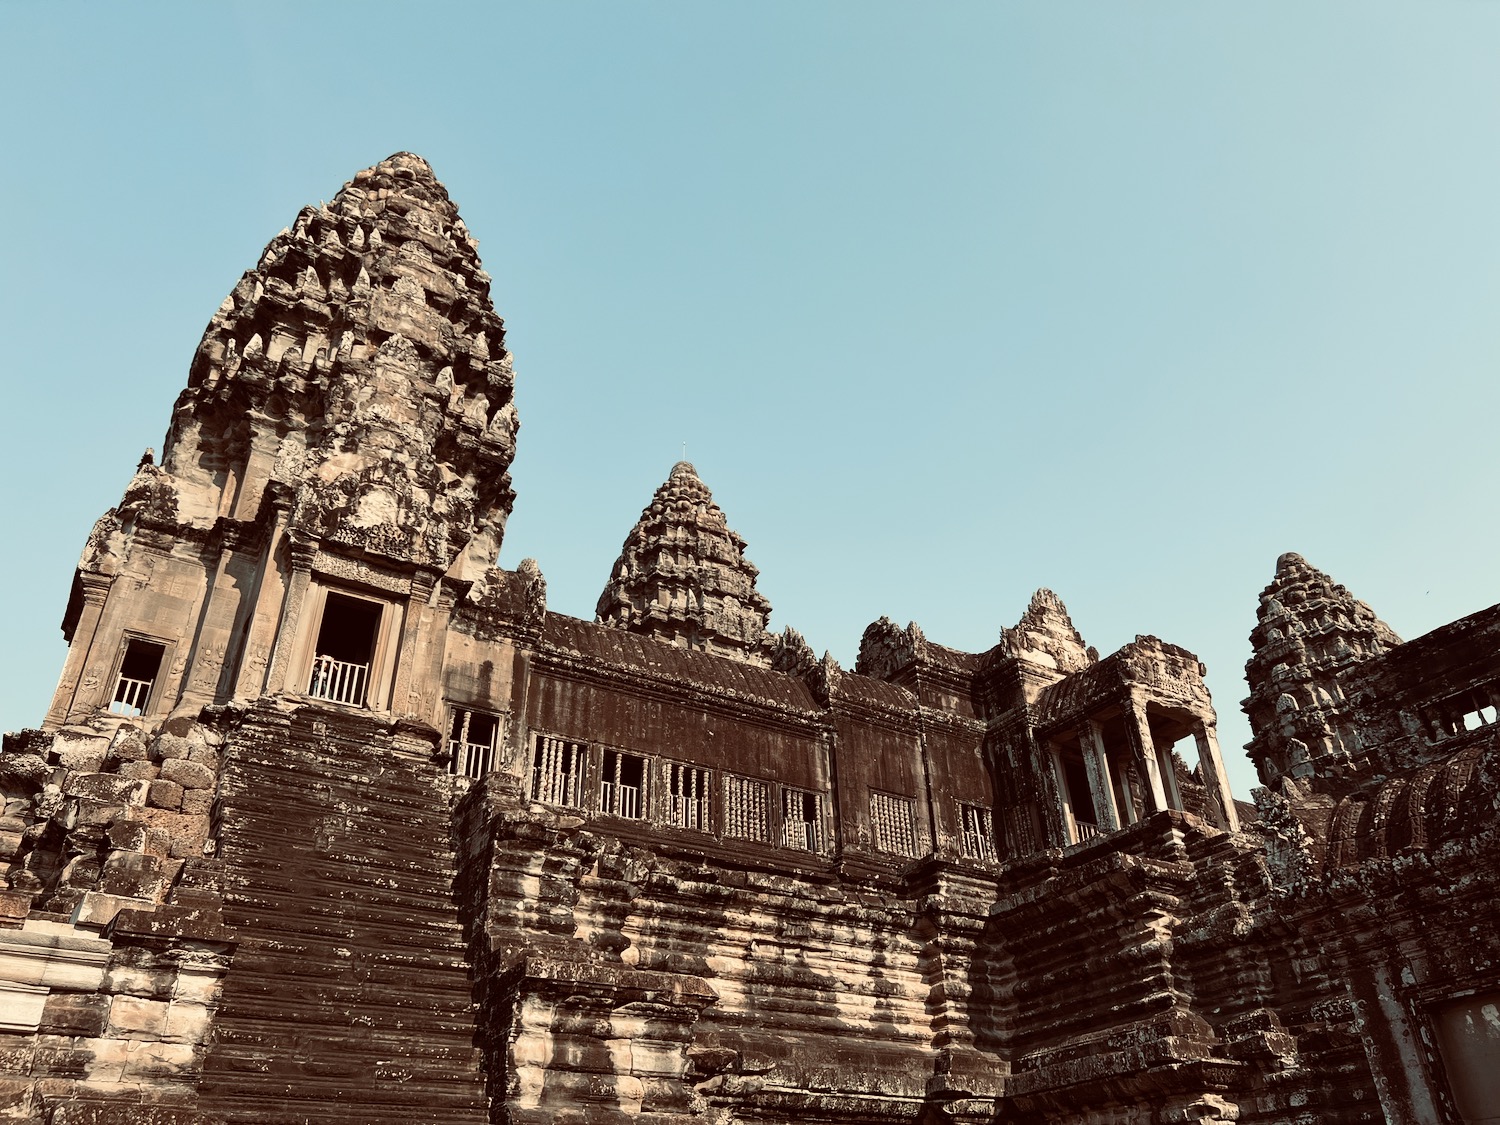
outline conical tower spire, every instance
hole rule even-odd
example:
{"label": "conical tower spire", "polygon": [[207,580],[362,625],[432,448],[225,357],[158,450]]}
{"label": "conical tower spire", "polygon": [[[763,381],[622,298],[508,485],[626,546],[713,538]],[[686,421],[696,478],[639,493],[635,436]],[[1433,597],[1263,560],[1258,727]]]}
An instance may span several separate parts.
{"label": "conical tower spire", "polygon": [[599,622],[683,646],[760,664],[768,664],[770,640],[765,628],[772,606],[755,588],[758,569],[744,557],[745,540],[728,526],[724,514],[690,462],[677,463],[627,537],[596,611]]}
{"label": "conical tower spire", "polygon": [[[489,280],[456,207],[423,158],[399,153],[359,173],[329,203],[303,208],[218,308],[203,336],[172,418],[160,465],[144,457],[121,502],[99,520],[81,558],[63,625],[71,650],[48,720],[51,726],[90,717],[110,705],[125,662],[144,686],[127,708],[159,715],[224,699],[319,692],[310,667],[327,622],[331,635],[356,637],[345,656],[315,655],[362,669],[337,701],[403,711],[421,700],[393,688],[403,600],[419,601],[445,577],[472,582],[494,563],[513,498],[509,473],[517,425],[503,324],[489,301]],[[160,594],[146,600],[128,594],[149,582]]]}
{"label": "conical tower spire", "polygon": [[1258,621],[1249,638],[1254,651],[1245,668],[1251,695],[1242,704],[1250,720],[1253,737],[1247,749],[1264,783],[1271,784],[1281,775],[1308,776],[1336,767],[1359,751],[1348,728],[1348,705],[1336,681],[1343,670],[1401,644],[1401,639],[1366,604],[1298,554],[1289,551],[1278,558],[1275,576],[1259,597]]}
{"label": "conical tower spire", "polygon": [[489,281],[456,206],[422,157],[399,152],[348,181],[329,204],[303,208],[289,229],[276,236],[212,318],[194,359],[188,387],[178,400],[162,463],[176,486],[179,519],[206,526],[220,516],[253,519],[269,487],[290,501],[290,527],[307,539],[346,544],[369,553],[446,569],[471,542],[492,561],[513,500],[508,471],[514,452],[513,374],[502,322],[489,300]]}

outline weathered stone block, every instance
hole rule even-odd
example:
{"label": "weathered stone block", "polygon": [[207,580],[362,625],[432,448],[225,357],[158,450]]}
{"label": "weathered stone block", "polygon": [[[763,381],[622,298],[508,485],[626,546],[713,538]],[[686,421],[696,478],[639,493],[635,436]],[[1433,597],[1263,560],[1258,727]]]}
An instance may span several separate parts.
{"label": "weathered stone block", "polygon": [[10,922],[18,922],[26,917],[30,907],[32,896],[25,892],[13,890],[0,890],[0,925]]}
{"label": "weathered stone block", "polygon": [[66,1035],[43,1034],[38,1036],[32,1064],[32,1075],[36,1077],[55,1077],[82,1078],[86,1076],[91,1057],[87,1050],[78,1048],[74,1039]]}
{"label": "weathered stone block", "polygon": [[126,725],[119,728],[115,733],[109,744],[107,760],[120,762],[144,760],[149,757],[149,747],[146,737],[142,731],[133,726]]}
{"label": "weathered stone block", "polygon": [[108,1020],[112,999],[109,995],[53,992],[45,1000],[39,1032],[60,1035],[95,1037],[102,1035]]}
{"label": "weathered stone block", "polygon": [[163,960],[147,949],[128,946],[121,950],[107,972],[104,985],[105,991],[121,996],[131,996],[164,1002],[172,996],[176,981],[175,967],[168,961]]}
{"label": "weathered stone block", "polygon": [[0,1077],[0,1110],[9,1118],[22,1121],[31,1120],[31,1110],[33,1103],[33,1080],[28,1077],[17,1077],[6,1075]]}
{"label": "weathered stone block", "polygon": [[158,767],[149,761],[142,760],[123,763],[117,771],[118,776],[135,780],[143,780],[150,781],[158,776]]}
{"label": "weathered stone block", "polygon": [[129,907],[149,909],[152,905],[151,900],[92,891],[83,894],[73,914],[73,923],[78,926],[101,929],[109,925],[121,909]]}
{"label": "weathered stone block", "polygon": [[96,772],[105,760],[109,745],[108,740],[100,736],[81,735],[73,732],[58,732],[52,743],[52,749],[58,763],[70,771],[88,773]]}
{"label": "weathered stone block", "polygon": [[163,861],[159,858],[141,853],[117,851],[109,856],[102,869],[99,888],[103,893],[145,899],[154,901],[164,885]]}
{"label": "weathered stone block", "polygon": [[213,800],[213,794],[211,790],[188,790],[183,792],[181,803],[181,812],[203,815],[211,811]]}
{"label": "weathered stone block", "polygon": [[138,818],[139,814],[122,813],[109,824],[106,830],[106,838],[110,849],[140,852],[145,852],[148,827],[144,820]]}
{"label": "weathered stone block", "polygon": [[90,1054],[86,1077],[91,1084],[122,1081],[126,1062],[132,1048],[137,1045],[134,1040],[112,1037],[78,1039],[77,1046]]}
{"label": "weathered stone block", "polygon": [[175,758],[163,762],[161,769],[161,778],[177,783],[185,789],[211,789],[216,781],[216,775],[213,770],[199,763],[183,758]]}
{"label": "weathered stone block", "polygon": [[144,788],[139,781],[114,774],[90,773],[70,773],[61,787],[64,795],[91,799],[116,807],[129,804],[139,803],[136,799],[139,790]]}
{"label": "weathered stone block", "polygon": [[224,975],[223,971],[211,971],[183,968],[178,973],[173,992],[173,1000],[191,1002],[202,1005],[216,1003],[219,998]]}
{"label": "weathered stone block", "polygon": [[157,738],[152,748],[152,756],[157,759],[163,761],[188,758],[194,745],[188,739],[174,735],[164,733]]}
{"label": "weathered stone block", "polygon": [[201,1057],[196,1046],[184,1043],[153,1042],[140,1044],[127,1058],[124,1073],[126,1079],[155,1082],[193,1082],[201,1069]]}
{"label": "weathered stone block", "polygon": [[0,832],[0,860],[10,860],[20,848],[24,838],[21,832]]}
{"label": "weathered stone block", "polygon": [[206,1041],[211,1024],[212,1010],[202,1003],[174,1000],[169,1007],[164,1035],[164,1039],[171,1042],[198,1043]]}
{"label": "weathered stone block", "polygon": [[182,805],[184,790],[181,785],[173,781],[165,779],[158,779],[150,783],[147,796],[147,804],[152,807],[167,809],[178,809]]}
{"label": "weathered stone block", "polygon": [[[159,1039],[165,1034],[169,1006],[168,1002],[131,995],[115,995],[112,1002],[107,1027],[108,1035],[120,1037]],[[165,993],[170,991],[169,981],[160,991]]]}

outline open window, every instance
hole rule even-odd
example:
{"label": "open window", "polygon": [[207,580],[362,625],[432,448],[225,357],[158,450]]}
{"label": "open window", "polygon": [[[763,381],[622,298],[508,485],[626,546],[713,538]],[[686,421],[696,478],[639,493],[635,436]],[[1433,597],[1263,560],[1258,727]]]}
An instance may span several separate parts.
{"label": "open window", "polygon": [[108,709],[110,713],[127,717],[137,717],[143,714],[150,702],[166,651],[164,645],[139,638],[129,638],[125,648],[114,692]]}
{"label": "open window", "polygon": [[710,770],[674,762],[667,762],[665,766],[667,777],[667,822],[673,826],[711,831]]}
{"label": "open window", "polygon": [[451,711],[449,739],[449,772],[476,779],[482,778],[494,768],[500,728],[500,717],[489,713],[454,707]]}
{"label": "open window", "polygon": [[961,852],[964,857],[992,863],[996,858],[992,814],[990,809],[972,804],[959,803]]}
{"label": "open window", "polygon": [[643,819],[645,815],[645,795],[646,761],[640,756],[606,748],[603,752],[599,812],[628,819]]}
{"label": "open window", "polygon": [[383,607],[379,602],[328,591],[316,643],[308,691],[310,696],[352,706],[366,707],[370,688],[370,678],[380,626]]}
{"label": "open window", "polygon": [[825,847],[825,836],[822,811],[823,803],[819,793],[784,787],[782,793],[783,833],[786,847],[817,853],[823,852]]}
{"label": "open window", "polygon": [[532,775],[531,798],[536,801],[561,807],[582,808],[584,799],[584,785],[588,753],[586,745],[550,736],[538,734],[535,739]]}
{"label": "open window", "polygon": [[1070,824],[1071,843],[1080,843],[1099,838],[1107,828],[1097,822],[1095,797],[1081,751],[1075,742],[1055,749],[1055,761],[1061,794],[1064,802],[1065,819]]}

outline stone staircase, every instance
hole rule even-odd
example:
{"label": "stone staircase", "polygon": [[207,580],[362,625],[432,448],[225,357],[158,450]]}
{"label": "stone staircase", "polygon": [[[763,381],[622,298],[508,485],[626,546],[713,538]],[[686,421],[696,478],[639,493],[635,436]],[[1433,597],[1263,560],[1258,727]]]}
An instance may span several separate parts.
{"label": "stone staircase", "polygon": [[366,719],[328,714],[326,723],[253,715],[229,745],[220,786],[219,849],[225,872],[225,921],[239,937],[205,1067],[204,1106],[232,1121],[259,1125],[477,1123],[489,1121],[474,1006],[459,916],[452,896],[455,862],[449,835],[449,805],[439,772],[381,748],[378,731]]}

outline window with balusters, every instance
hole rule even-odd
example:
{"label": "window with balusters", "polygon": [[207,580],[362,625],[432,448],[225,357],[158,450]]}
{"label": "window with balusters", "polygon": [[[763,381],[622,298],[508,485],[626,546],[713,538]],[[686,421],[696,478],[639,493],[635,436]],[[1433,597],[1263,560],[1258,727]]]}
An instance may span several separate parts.
{"label": "window with balusters", "polygon": [[667,823],[673,826],[708,831],[712,831],[710,787],[710,770],[675,762],[665,762],[664,766],[666,781],[666,806]]}
{"label": "window with balusters", "polygon": [[450,708],[448,747],[449,753],[448,769],[450,773],[479,780],[495,768],[501,725],[500,715],[455,706]]}
{"label": "window with balusters", "polygon": [[767,843],[771,842],[771,788],[768,782],[726,774],[723,778],[723,836]]}
{"label": "window with balusters", "polygon": [[985,807],[964,803],[959,803],[961,853],[964,857],[993,863],[996,858],[991,810]]}
{"label": "window with balusters", "polygon": [[900,856],[912,858],[918,855],[915,827],[915,801],[911,798],[873,791],[871,795],[871,817],[873,826],[875,846],[877,850]]}
{"label": "window with balusters", "polygon": [[790,848],[817,853],[825,851],[825,834],[823,820],[823,802],[820,794],[794,788],[782,787],[782,819],[784,844]]}
{"label": "window with balusters", "polygon": [[588,751],[586,745],[539,733],[534,740],[531,793],[532,800],[557,806],[577,808],[583,807]]}
{"label": "window with balusters", "polygon": [[599,809],[601,813],[629,819],[644,819],[647,813],[646,758],[613,749],[605,749],[602,754]]}

